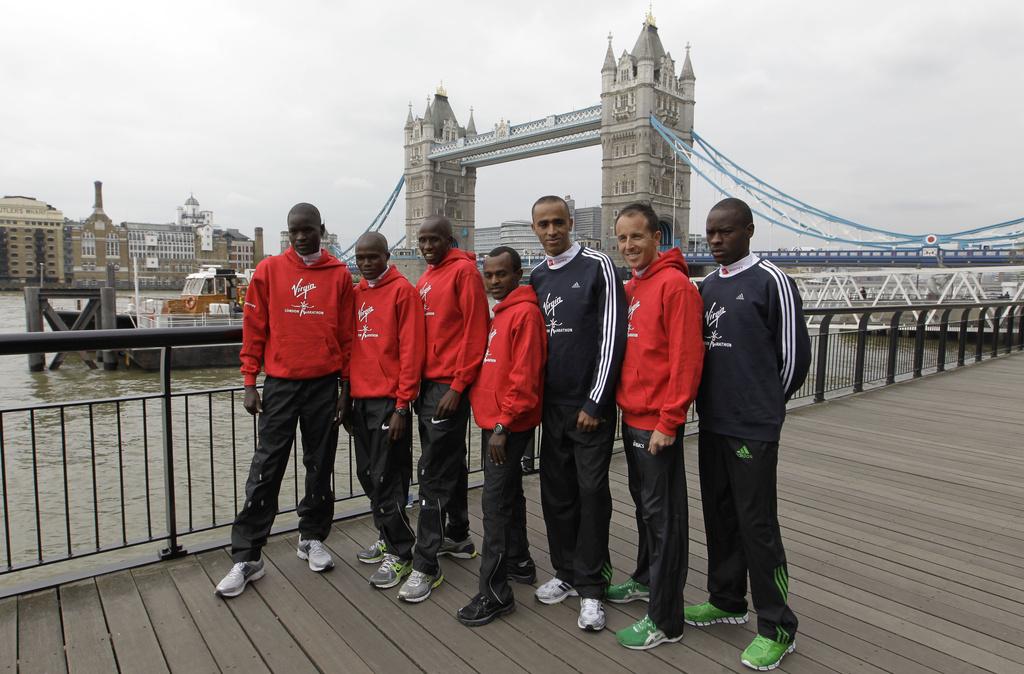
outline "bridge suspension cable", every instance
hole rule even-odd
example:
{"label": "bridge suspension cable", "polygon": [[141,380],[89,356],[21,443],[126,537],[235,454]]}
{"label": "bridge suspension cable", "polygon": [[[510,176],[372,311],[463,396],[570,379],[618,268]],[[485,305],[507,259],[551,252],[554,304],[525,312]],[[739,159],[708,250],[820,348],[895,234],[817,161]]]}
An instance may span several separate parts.
{"label": "bridge suspension cable", "polygon": [[[404,174],[400,179],[384,204],[373,220],[363,233],[375,232],[379,232],[383,225],[384,225],[398,198],[404,185],[405,179]],[[342,250],[339,245],[330,244],[327,249],[338,259],[347,263],[352,261],[354,254],[354,246],[359,237],[355,237],[352,242],[346,248]],[[403,236],[400,242],[391,247],[391,251],[396,247],[406,238]]]}
{"label": "bridge suspension cable", "polygon": [[718,150],[696,132],[692,132],[693,145],[684,141],[652,115],[651,126],[669,143],[677,157],[684,162],[698,175],[724,196],[736,196],[738,192],[750,197],[759,207],[754,211],[768,222],[799,234],[805,234],[825,241],[877,248],[906,248],[947,243],[963,246],[989,244],[993,247],[1011,247],[1024,239],[1024,227],[1011,228],[1024,224],[1024,217],[990,225],[944,234],[928,234],[904,233],[870,226],[841,217],[802,201],[761,179],[745,169]]}

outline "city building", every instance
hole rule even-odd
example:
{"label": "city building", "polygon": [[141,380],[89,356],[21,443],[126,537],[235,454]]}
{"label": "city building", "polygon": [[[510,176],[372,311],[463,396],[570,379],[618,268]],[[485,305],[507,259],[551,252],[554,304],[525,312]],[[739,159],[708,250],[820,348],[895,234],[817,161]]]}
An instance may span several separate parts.
{"label": "city building", "polygon": [[475,252],[479,255],[488,253],[495,248],[500,245],[500,236],[501,226],[496,227],[481,227],[475,229]]}
{"label": "city building", "polygon": [[115,225],[103,210],[102,183],[97,181],[95,185],[95,201],[92,214],[83,222],[69,222],[63,227],[70,241],[71,284],[78,287],[99,286],[106,282],[108,265],[113,267],[116,285],[123,287],[133,286],[132,269],[137,268],[139,286],[145,288],[180,288],[186,275],[197,270],[200,265],[216,265],[230,267],[240,271],[253,268],[263,256],[263,228],[255,228],[255,240],[234,229],[221,229],[214,226],[212,212],[200,210],[198,201],[191,193],[184,205],[178,208],[176,223],[121,222]]}
{"label": "city building", "polygon": [[61,211],[46,203],[31,197],[21,196],[6,196],[0,200],[0,286],[23,285],[31,281],[38,284],[41,272],[45,283],[63,283],[65,275],[64,234],[64,216]]}

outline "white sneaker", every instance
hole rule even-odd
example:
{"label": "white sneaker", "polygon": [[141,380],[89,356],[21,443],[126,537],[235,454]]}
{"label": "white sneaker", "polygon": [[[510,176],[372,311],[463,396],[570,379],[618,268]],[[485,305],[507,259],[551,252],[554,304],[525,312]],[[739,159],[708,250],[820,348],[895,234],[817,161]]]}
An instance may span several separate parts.
{"label": "white sneaker", "polygon": [[304,540],[300,538],[297,550],[298,559],[307,560],[310,569],[315,572],[321,572],[334,567],[333,559],[321,541],[317,540]]}
{"label": "white sneaker", "polygon": [[569,596],[578,596],[577,592],[572,586],[556,577],[549,580],[535,590],[535,597],[539,602],[550,605],[559,603]]}
{"label": "white sneaker", "polygon": [[235,597],[242,593],[248,583],[260,579],[265,575],[264,564],[262,560],[242,562],[234,564],[228,573],[216,587],[215,593],[222,597]]}
{"label": "white sneaker", "polygon": [[580,604],[580,612],[578,620],[578,627],[586,631],[600,631],[604,629],[606,622],[605,613],[601,601],[593,598],[582,598]]}

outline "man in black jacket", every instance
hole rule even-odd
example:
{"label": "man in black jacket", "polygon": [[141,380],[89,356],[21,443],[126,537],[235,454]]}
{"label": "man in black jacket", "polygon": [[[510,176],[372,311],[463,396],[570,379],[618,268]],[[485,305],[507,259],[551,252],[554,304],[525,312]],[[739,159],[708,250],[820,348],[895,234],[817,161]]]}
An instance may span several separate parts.
{"label": "man in black jacket", "polygon": [[746,590],[749,573],[753,602],[758,614],[758,634],[740,657],[744,665],[761,671],[775,668],[786,654],[794,650],[798,620],[787,604],[789,578],[777,514],[776,477],[779,439],[788,399],[802,386],[810,364],[810,343],[796,284],[773,264],[750,253],[750,241],[754,231],[751,209],[743,201],[731,198],[714,205],[707,219],[706,234],[712,254],[721,267],[703,282],[705,360],[697,402],[699,418],[699,471],[708,550],[708,602],[685,608],[685,622],[698,626],[747,623]]}
{"label": "man in black jacket", "polygon": [[540,603],[555,604],[570,596],[581,596],[578,626],[586,631],[599,631],[606,625],[602,600],[612,572],[607,549],[611,507],[608,472],[615,432],[615,392],[626,341],[626,309],[624,292],[609,258],[599,251],[583,248],[571,240],[572,221],[566,201],[554,195],[539,198],[532,208],[532,227],[548,257],[531,271],[531,281],[543,313],[548,335],[548,355],[545,379],[540,468],[542,505],[555,577],[538,588],[535,595]]}

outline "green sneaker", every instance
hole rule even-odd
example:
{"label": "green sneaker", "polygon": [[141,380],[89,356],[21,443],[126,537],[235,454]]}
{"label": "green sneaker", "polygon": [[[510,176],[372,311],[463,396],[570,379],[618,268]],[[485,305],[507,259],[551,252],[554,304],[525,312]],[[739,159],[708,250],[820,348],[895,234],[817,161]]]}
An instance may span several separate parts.
{"label": "green sneaker", "polygon": [[646,650],[666,642],[673,643],[681,640],[682,634],[673,638],[668,638],[663,631],[657,628],[648,615],[627,628],[616,632],[616,637],[619,643],[624,647],[636,650]]}
{"label": "green sneaker", "polygon": [[385,541],[381,539],[375,542],[365,549],[361,550],[356,553],[357,560],[362,563],[369,564],[375,564],[384,560],[387,551]]}
{"label": "green sneaker", "polygon": [[379,589],[387,589],[396,586],[407,576],[412,572],[412,560],[403,561],[398,556],[390,554],[386,554],[382,563],[378,569],[369,578],[369,583],[373,586]]}
{"label": "green sneaker", "polygon": [[684,607],[684,618],[686,623],[693,626],[703,627],[721,623],[728,624],[744,624],[748,622],[748,613],[732,613],[721,610],[709,602],[705,602],[697,605],[688,606]]}
{"label": "green sneaker", "polygon": [[626,603],[639,600],[650,602],[650,592],[648,587],[638,582],[631,577],[623,583],[608,586],[606,593],[606,598],[609,602],[616,603]]}
{"label": "green sneaker", "polygon": [[[769,671],[778,667],[785,655],[795,651],[795,640],[784,643],[772,640],[758,634],[741,655],[741,663],[750,668],[759,671]],[[785,636],[785,632],[780,633]]]}

